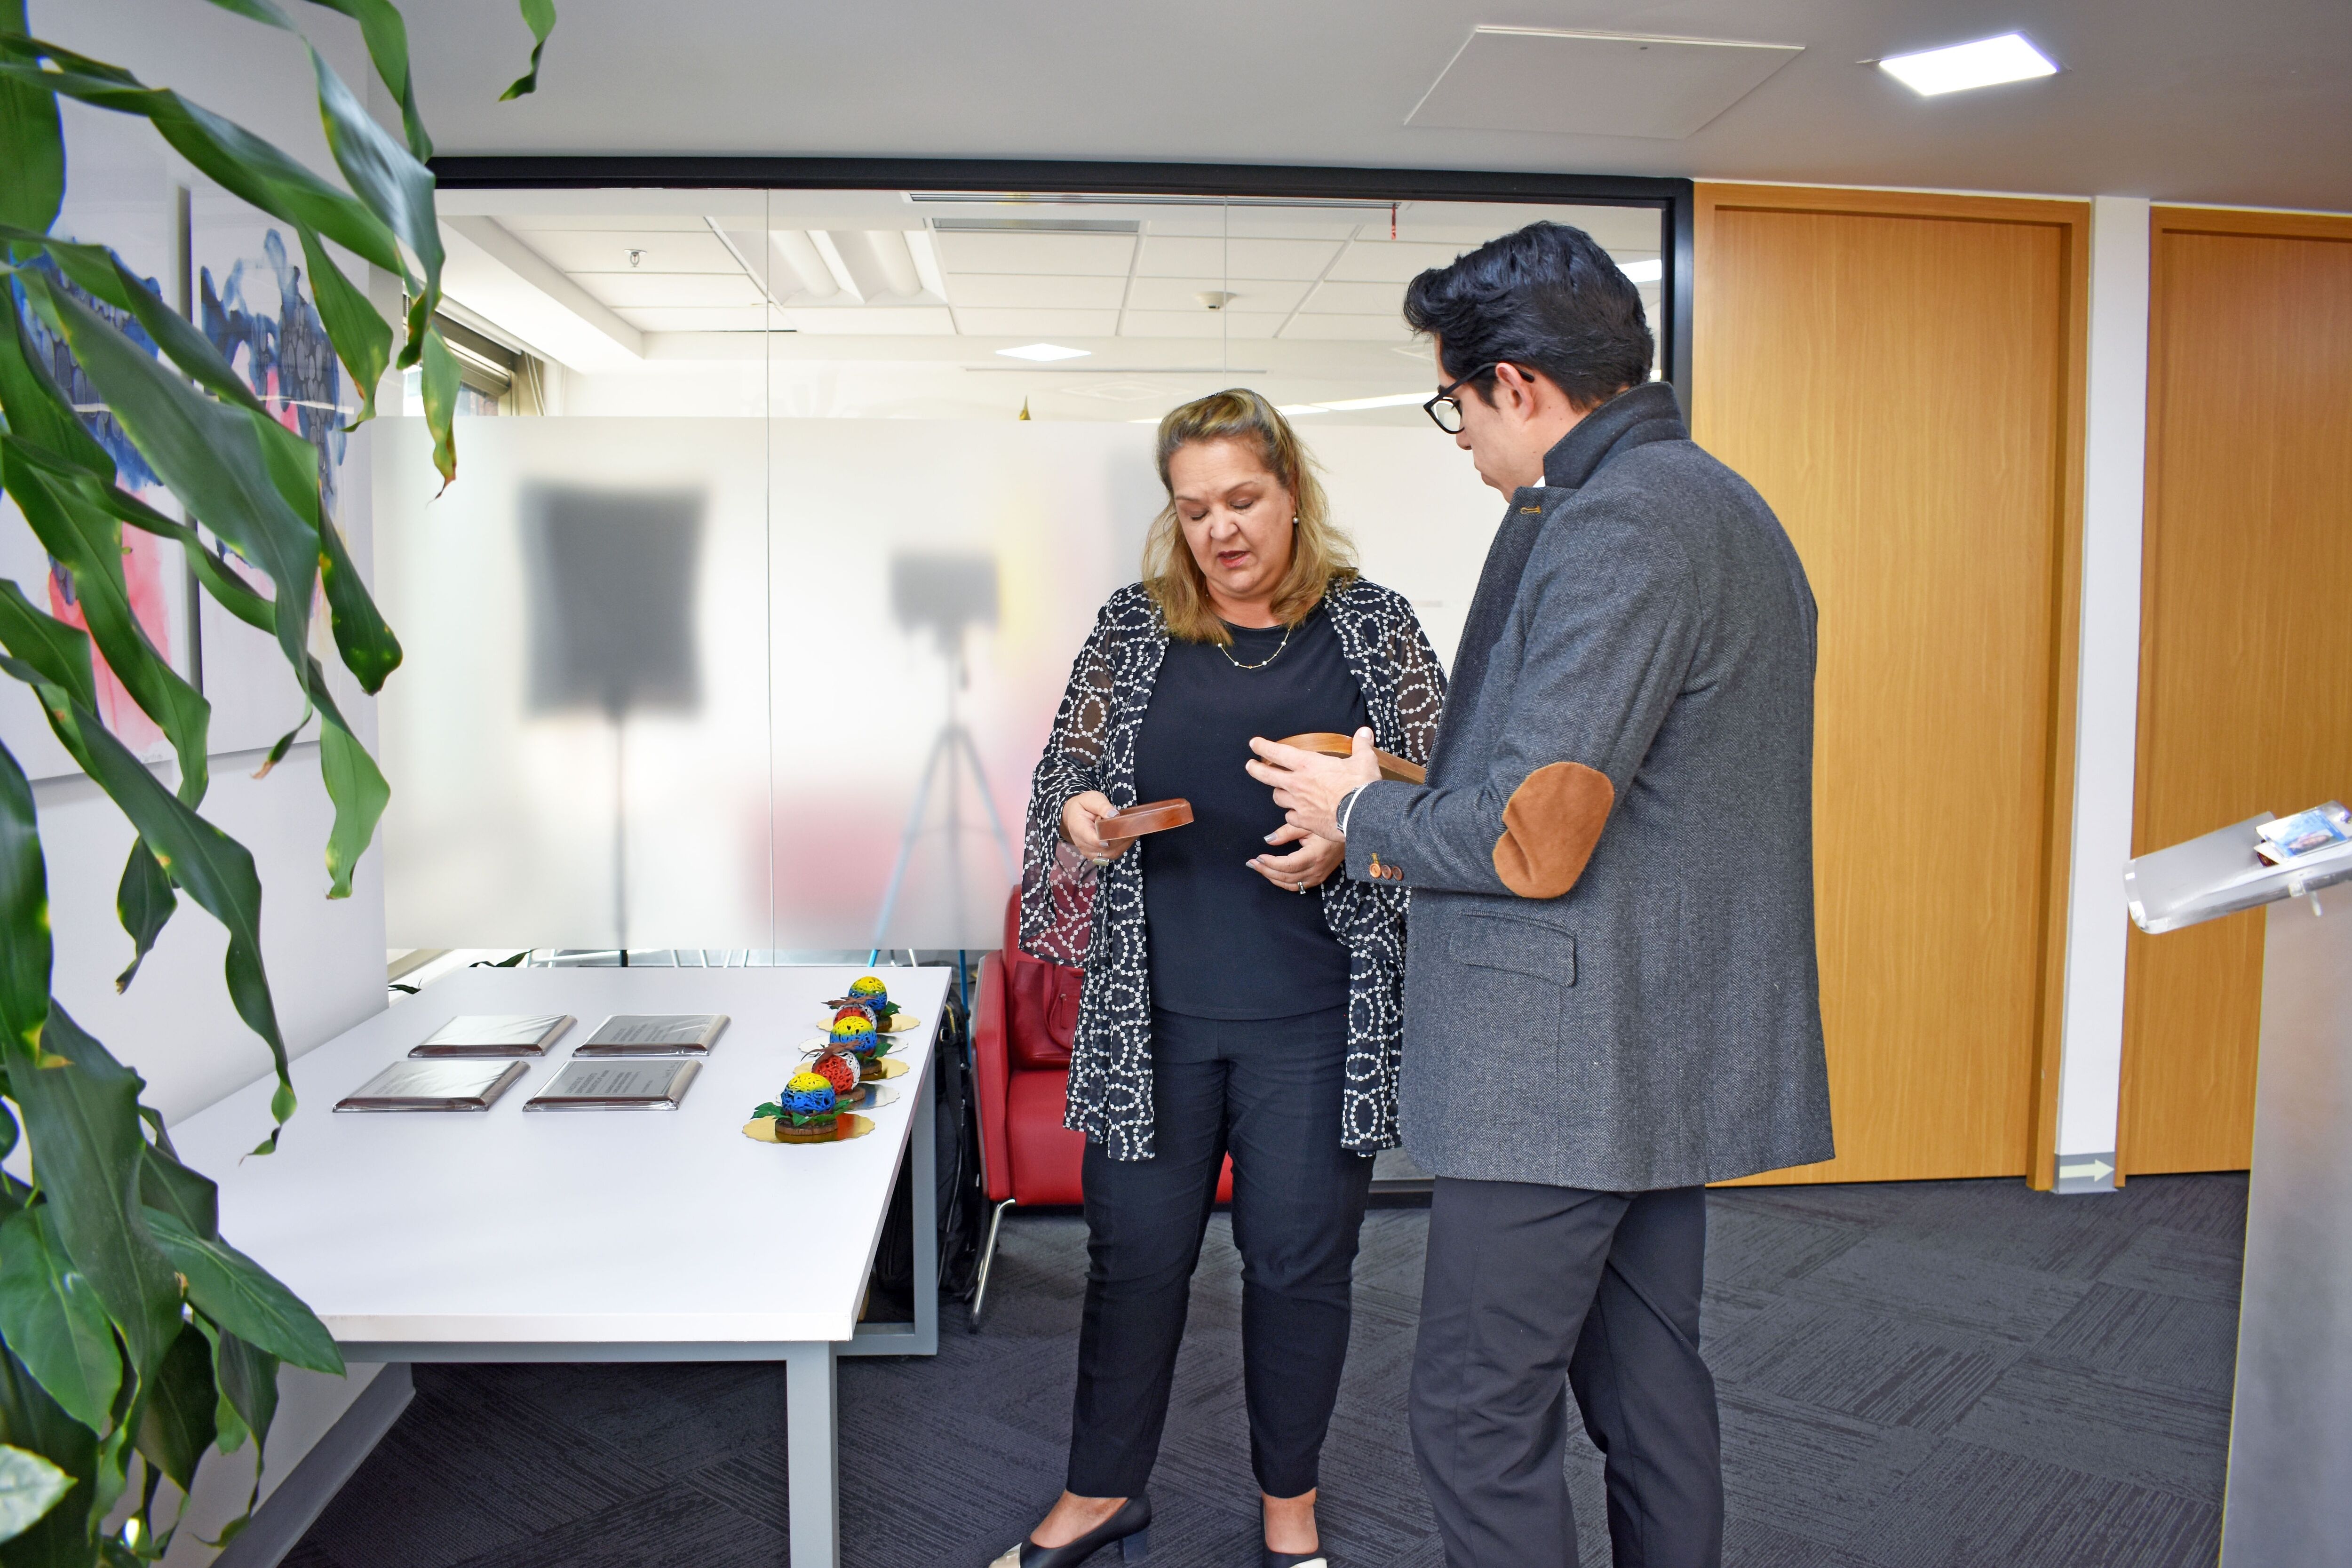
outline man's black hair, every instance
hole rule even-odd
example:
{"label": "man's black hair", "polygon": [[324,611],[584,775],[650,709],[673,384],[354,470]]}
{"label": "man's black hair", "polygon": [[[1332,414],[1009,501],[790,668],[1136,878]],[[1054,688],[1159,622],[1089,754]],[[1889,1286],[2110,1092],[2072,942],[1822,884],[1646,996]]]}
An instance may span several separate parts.
{"label": "man's black hair", "polygon": [[[1589,408],[1648,378],[1655,349],[1638,290],[1601,247],[1579,227],[1540,221],[1489,241],[1444,267],[1421,272],[1407,288],[1402,312],[1409,326],[1439,338],[1445,381],[1488,364],[1508,363],[1538,371],[1560,387],[1579,408]],[[1491,398],[1491,369],[1474,383]]]}

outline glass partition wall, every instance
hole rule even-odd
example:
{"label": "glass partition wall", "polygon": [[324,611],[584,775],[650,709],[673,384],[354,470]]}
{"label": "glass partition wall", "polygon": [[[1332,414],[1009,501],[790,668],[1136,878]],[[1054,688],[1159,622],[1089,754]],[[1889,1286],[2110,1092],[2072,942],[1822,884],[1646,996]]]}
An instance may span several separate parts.
{"label": "glass partition wall", "polygon": [[396,946],[795,951],[997,946],[1034,765],[1075,654],[1105,595],[1136,577],[1143,533],[1164,500],[1153,469],[1152,431],[1166,409],[1223,386],[1254,386],[1293,416],[1370,576],[1407,594],[1449,660],[1500,504],[1418,406],[1435,391],[1435,366],[1399,313],[1407,280],[1492,237],[1541,218],[1586,227],[1641,285],[1663,340],[1674,204],[982,192],[909,189],[456,188],[443,192],[450,312],[469,373],[458,481],[439,494],[421,420],[383,420],[373,463],[378,585],[409,657],[382,701],[389,940]]}

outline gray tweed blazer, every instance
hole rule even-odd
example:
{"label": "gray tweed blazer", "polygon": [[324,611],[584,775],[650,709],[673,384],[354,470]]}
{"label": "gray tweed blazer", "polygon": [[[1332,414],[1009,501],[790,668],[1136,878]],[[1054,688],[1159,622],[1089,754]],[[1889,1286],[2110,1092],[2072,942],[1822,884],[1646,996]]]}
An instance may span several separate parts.
{"label": "gray tweed blazer", "polygon": [[1815,606],[1801,564],[1769,508],[1746,482],[1688,439],[1671,387],[1654,383],[1622,395],[1584,419],[1547,456],[1545,486],[1517,491],[1477,589],[1426,786],[1376,783],[1354,800],[1348,827],[1349,874],[1412,889],[1401,1094],[1402,1140],[1415,1159],[1437,1175],[1627,1192],[1681,1186],[1822,1160],[1833,1153],[1818,996],[1811,825]]}

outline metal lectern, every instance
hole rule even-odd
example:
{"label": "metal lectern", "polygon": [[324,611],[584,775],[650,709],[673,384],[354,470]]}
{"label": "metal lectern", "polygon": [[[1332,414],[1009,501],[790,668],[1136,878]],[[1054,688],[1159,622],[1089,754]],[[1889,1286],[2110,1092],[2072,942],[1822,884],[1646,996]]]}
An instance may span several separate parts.
{"label": "metal lectern", "polygon": [[2134,861],[2126,869],[2126,890],[2135,922],[2154,934],[2267,904],[2256,1109],[2221,1553],[2221,1568],[2286,1568],[2352,1561],[2352,843],[2268,866],[2253,851],[2266,814]]}

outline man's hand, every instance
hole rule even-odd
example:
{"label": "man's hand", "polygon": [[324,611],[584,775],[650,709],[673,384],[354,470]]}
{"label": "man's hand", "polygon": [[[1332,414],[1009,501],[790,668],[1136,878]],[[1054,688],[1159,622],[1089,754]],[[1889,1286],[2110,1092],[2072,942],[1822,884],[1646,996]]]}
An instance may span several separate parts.
{"label": "man's hand", "polygon": [[1294,826],[1286,825],[1265,837],[1271,845],[1297,844],[1299,847],[1287,855],[1260,854],[1246,864],[1283,890],[1301,893],[1320,884],[1345,865],[1345,845],[1316,836]]}
{"label": "man's hand", "polygon": [[1353,788],[1380,779],[1379,765],[1372,730],[1364,726],[1354,734],[1351,755],[1343,761],[1255,737],[1250,743],[1256,759],[1244,765],[1254,778],[1273,787],[1275,803],[1287,811],[1287,823],[1317,837],[1335,842],[1344,841],[1335,818],[1339,803]]}

